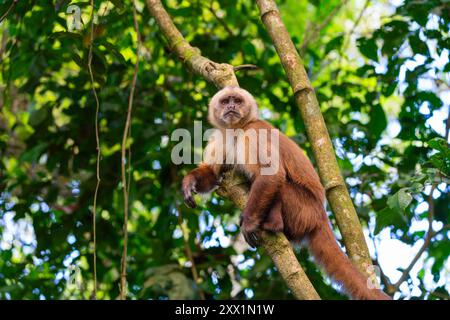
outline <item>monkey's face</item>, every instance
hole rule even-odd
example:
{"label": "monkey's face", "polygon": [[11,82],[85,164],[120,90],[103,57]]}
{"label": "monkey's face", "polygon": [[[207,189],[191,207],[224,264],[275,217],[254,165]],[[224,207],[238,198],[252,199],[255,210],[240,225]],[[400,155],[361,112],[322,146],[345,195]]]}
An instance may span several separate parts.
{"label": "monkey's face", "polygon": [[218,92],[211,101],[209,108],[209,118],[212,124],[220,128],[236,128],[241,127],[248,122],[257,118],[256,103],[252,96],[246,91],[237,87],[227,87]]}
{"label": "monkey's face", "polygon": [[234,124],[239,122],[245,115],[245,107],[243,98],[238,94],[231,94],[220,98],[219,103],[220,119],[225,123],[230,124]]}

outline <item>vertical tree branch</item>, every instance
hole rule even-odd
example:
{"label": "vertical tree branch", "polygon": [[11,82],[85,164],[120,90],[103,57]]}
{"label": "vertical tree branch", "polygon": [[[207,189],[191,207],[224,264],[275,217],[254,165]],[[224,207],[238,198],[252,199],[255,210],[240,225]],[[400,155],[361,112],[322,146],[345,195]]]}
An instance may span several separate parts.
{"label": "vertical tree branch", "polygon": [[288,78],[294,94],[296,102],[300,110],[317,164],[322,182],[327,192],[327,197],[333,211],[343,238],[344,244],[351,259],[363,273],[376,279],[374,273],[369,271],[367,267],[371,265],[371,260],[359,220],[337,163],[334,150],[313,88],[309,80],[301,59],[293,43],[281,18],[278,8],[273,0],[255,0],[260,10],[261,19],[265,26],[272,40]]}
{"label": "vertical tree branch", "polygon": [[[170,47],[177,55],[193,72],[202,76],[207,80],[220,88],[226,86],[233,85],[237,86],[238,84],[232,65],[226,64],[218,64],[201,55],[199,50],[191,46],[184,38],[175,26],[159,0],[146,0],[147,6],[155,20],[168,42]],[[283,234],[272,235],[265,232],[261,233],[262,244],[267,253],[270,255],[275,265],[288,286],[297,299],[318,300],[320,298],[298,262],[292,249],[288,241]],[[224,177],[221,188],[217,191],[219,195],[227,197],[242,209],[246,205],[248,191],[247,182],[228,173]]]}

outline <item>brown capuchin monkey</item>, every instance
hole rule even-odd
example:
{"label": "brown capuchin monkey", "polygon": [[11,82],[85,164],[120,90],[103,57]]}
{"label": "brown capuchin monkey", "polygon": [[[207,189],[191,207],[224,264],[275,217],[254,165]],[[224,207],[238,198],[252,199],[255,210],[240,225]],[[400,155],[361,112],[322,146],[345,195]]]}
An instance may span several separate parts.
{"label": "brown capuchin monkey", "polygon": [[250,93],[238,87],[226,87],[215,94],[210,102],[208,119],[216,129],[206,146],[204,160],[199,166],[184,177],[182,185],[184,199],[187,205],[193,208],[197,206],[192,193],[207,193],[219,185],[222,173],[227,170],[235,170],[248,178],[251,183],[247,204],[241,215],[241,231],[249,244],[254,247],[258,244],[257,231],[264,230],[275,232],[283,232],[290,241],[298,242],[305,241],[314,257],[324,268],[328,275],[344,287],[345,291],[354,299],[387,300],[391,298],[378,289],[369,289],[366,276],[361,274],[339,247],[333,233],[324,207],[325,199],[325,191],[310,161],[298,145],[266,122],[258,118],[257,103]]}

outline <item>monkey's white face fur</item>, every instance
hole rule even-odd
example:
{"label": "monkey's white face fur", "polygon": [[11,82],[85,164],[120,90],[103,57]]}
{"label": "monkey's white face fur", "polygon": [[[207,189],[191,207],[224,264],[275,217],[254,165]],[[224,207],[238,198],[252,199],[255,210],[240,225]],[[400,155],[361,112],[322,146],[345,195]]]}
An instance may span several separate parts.
{"label": "monkey's white face fur", "polygon": [[213,96],[209,104],[208,117],[209,120],[212,125],[220,129],[233,128],[240,128],[248,122],[258,119],[257,104],[252,95],[247,91],[241,88],[228,86],[222,89]]}

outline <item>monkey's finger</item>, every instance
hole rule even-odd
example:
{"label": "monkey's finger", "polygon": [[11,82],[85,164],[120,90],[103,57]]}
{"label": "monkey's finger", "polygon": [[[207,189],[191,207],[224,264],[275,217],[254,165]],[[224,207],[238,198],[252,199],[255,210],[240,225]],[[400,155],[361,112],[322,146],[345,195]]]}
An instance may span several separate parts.
{"label": "monkey's finger", "polygon": [[254,242],[252,238],[250,233],[248,233],[247,236],[247,241],[249,245],[253,248],[255,248],[256,247]]}
{"label": "monkey's finger", "polygon": [[259,244],[260,240],[257,234],[253,232],[250,233],[250,237],[252,240],[253,245],[254,243],[254,247],[257,247]]}
{"label": "monkey's finger", "polygon": [[195,200],[194,199],[192,195],[193,188],[192,183],[184,183],[183,186],[183,194],[184,200],[186,204],[187,205],[192,208],[195,208],[196,206]]}
{"label": "monkey's finger", "polygon": [[193,197],[191,195],[189,196],[184,198],[184,200],[186,204],[187,205],[191,208],[195,208],[196,207],[196,203]]}
{"label": "monkey's finger", "polygon": [[251,246],[250,239],[249,239],[247,234],[244,232],[242,233],[246,242]]}
{"label": "monkey's finger", "polygon": [[189,188],[187,189],[185,188],[183,193],[184,195],[184,200],[187,206],[192,207],[190,208],[194,208],[196,207],[196,203]]}
{"label": "monkey's finger", "polygon": [[244,238],[246,241],[252,248],[256,248],[256,246],[251,236],[251,233],[245,232],[243,232]]}

